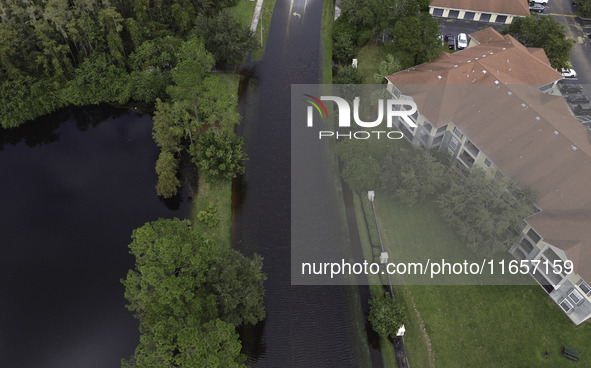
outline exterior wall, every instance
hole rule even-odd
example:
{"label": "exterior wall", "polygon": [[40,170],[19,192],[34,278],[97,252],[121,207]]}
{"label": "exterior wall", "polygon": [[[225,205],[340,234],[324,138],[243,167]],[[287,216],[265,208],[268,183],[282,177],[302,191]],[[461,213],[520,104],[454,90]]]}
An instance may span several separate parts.
{"label": "exterior wall", "polygon": [[[458,9],[435,7],[430,7],[429,11],[431,15],[444,18],[465,19],[494,23],[498,20],[505,19],[500,23],[507,24],[511,24],[515,17],[520,17],[522,16],[501,13],[487,12],[482,12],[474,10]],[[455,17],[456,12],[460,12],[456,15]],[[454,16],[450,16],[451,13]]]}
{"label": "exterior wall", "polygon": [[[574,273],[568,274],[566,273],[560,274],[550,266],[546,274],[545,262],[550,262],[551,265],[554,261],[561,265],[568,259],[563,251],[544,241],[535,230],[527,222],[521,233],[520,242],[516,244],[511,248],[510,253],[518,260],[535,260],[540,261],[540,267],[537,275],[531,275],[541,287],[548,293],[550,297],[563,311],[574,324],[578,325],[591,318],[591,288],[586,281],[582,279],[580,275]],[[528,234],[533,234],[538,240],[534,239]],[[574,290],[576,295],[572,296]]]}

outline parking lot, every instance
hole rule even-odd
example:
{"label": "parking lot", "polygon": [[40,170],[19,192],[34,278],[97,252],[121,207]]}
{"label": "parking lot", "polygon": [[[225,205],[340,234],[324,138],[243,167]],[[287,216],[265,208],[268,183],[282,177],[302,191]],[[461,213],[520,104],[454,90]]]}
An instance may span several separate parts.
{"label": "parking lot", "polygon": [[[574,84],[580,87],[580,92],[567,91],[564,87],[560,89],[564,98],[571,109],[576,110],[579,103],[589,108],[589,104],[582,101],[576,102],[568,102],[574,98],[568,98],[572,94],[579,94],[591,100],[591,77],[589,56],[591,56],[591,43],[589,38],[583,32],[583,27],[582,22],[572,16],[574,9],[571,0],[550,0],[542,16],[554,16],[566,28],[568,36],[575,40],[575,45],[571,53],[571,62],[577,73],[577,78],[564,78],[559,84]],[[455,38],[460,33],[465,33],[469,36],[472,33],[484,28],[493,27],[500,32],[505,26],[504,24],[454,19],[437,18],[439,22],[441,35],[452,34]],[[580,121],[591,129],[591,111],[583,111],[578,113],[573,110],[573,114]],[[555,11],[561,13],[552,13]]]}

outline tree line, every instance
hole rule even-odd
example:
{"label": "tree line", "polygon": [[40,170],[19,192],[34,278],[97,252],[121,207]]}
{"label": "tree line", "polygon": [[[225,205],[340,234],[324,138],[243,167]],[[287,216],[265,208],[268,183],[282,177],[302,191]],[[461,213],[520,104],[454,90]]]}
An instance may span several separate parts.
{"label": "tree line", "polygon": [[[16,1],[0,0],[0,124],[6,128],[16,126],[68,105],[81,105],[111,102],[125,103],[131,100],[152,103],[159,97],[165,97],[165,89],[171,80],[170,72],[177,64],[182,43],[191,33],[202,37],[217,31],[219,36],[208,44],[217,64],[238,63],[253,43],[249,33],[227,10],[236,0],[217,1],[197,0],[163,1],[155,2],[143,0],[126,1],[56,0],[28,0]],[[231,52],[227,51],[230,40],[233,48]]]}
{"label": "tree line", "polygon": [[[239,115],[235,112],[237,96],[223,87],[221,79],[210,71],[216,67],[239,64],[253,45],[253,36],[248,28],[240,24],[228,8],[238,1],[180,0],[170,1],[124,0],[28,0],[16,1],[0,0],[0,124],[5,128],[15,127],[66,106],[111,103],[125,104],[134,101],[156,106],[154,138],[161,150],[156,168],[159,178],[157,189],[159,195],[170,197],[175,194],[180,184],[176,174],[181,153],[190,152],[193,161],[212,179],[232,177],[242,172],[242,164],[246,157],[240,139],[228,133],[221,134],[221,127],[229,128],[239,122]],[[198,135],[205,132],[211,127],[206,139],[207,147],[197,146]],[[225,161],[219,152],[234,153]]]}
{"label": "tree line", "polygon": [[450,166],[447,154],[399,144],[388,146],[367,140],[344,140],[337,144],[335,150],[342,163],[341,175],[351,189],[358,192],[377,189],[392,196],[405,206],[416,206],[427,200],[434,201],[443,217],[469,248],[477,251],[481,254],[492,255],[498,252],[505,252],[520,238],[515,228],[534,212],[535,195],[531,189],[519,185],[499,171],[489,174],[478,168],[474,168],[466,174],[462,174],[457,168]]}
{"label": "tree line", "polygon": [[162,219],[148,223],[133,231],[130,252],[136,259],[135,266],[122,281],[125,288],[125,297],[129,303],[127,307],[140,322],[140,342],[131,358],[122,360],[122,368],[143,367],[175,367],[246,368],[245,357],[241,353],[241,345],[235,326],[247,324],[255,324],[265,318],[263,281],[267,278],[262,272],[262,258],[256,254],[252,259],[244,257],[241,253],[230,248],[221,247],[193,228],[189,220],[176,219]]}

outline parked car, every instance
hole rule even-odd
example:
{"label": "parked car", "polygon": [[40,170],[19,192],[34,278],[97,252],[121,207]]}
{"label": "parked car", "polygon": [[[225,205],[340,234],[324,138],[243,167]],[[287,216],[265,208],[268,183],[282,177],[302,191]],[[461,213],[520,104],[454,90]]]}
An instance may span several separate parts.
{"label": "parked car", "polygon": [[588,97],[579,93],[575,93],[577,94],[571,94],[567,97],[567,101],[571,103],[589,103],[590,101]]}
{"label": "parked car", "polygon": [[462,49],[467,48],[468,45],[468,41],[467,36],[465,33],[461,33],[458,35],[457,42],[457,47],[458,49]]}
{"label": "parked car", "polygon": [[449,33],[445,35],[444,40],[447,43],[450,50],[455,50],[456,48],[455,36],[453,34]]}
{"label": "parked car", "polygon": [[579,93],[582,92],[582,88],[580,85],[571,83],[559,83],[559,88],[562,93],[571,94]]}
{"label": "parked car", "polygon": [[591,103],[585,103],[583,104],[577,104],[573,109],[574,112],[578,115],[591,113]]}
{"label": "parked car", "polygon": [[575,70],[573,69],[566,69],[562,68],[560,72],[561,72],[562,76],[566,78],[576,78],[577,76],[577,74]]}
{"label": "parked car", "polygon": [[548,3],[548,0],[531,0],[528,2],[532,3],[536,3],[540,4],[545,5]]}
{"label": "parked car", "polygon": [[545,6],[541,4],[537,3],[530,3],[529,8],[530,12],[536,12],[541,13],[545,10]]}

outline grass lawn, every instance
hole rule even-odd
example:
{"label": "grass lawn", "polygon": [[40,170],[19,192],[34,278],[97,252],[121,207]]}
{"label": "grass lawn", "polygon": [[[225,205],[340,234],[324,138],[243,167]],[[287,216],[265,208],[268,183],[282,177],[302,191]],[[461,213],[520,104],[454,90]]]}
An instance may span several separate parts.
{"label": "grass lawn", "polygon": [[[220,182],[213,185],[207,183],[204,178],[199,178],[197,192],[193,209],[192,217],[195,228],[198,232],[206,234],[217,244],[226,247],[231,247],[231,235],[232,215],[231,211],[232,191],[232,182]],[[197,215],[199,211],[206,210],[208,206],[213,203],[216,207],[220,222],[214,227],[209,227],[204,223],[197,220]]]}
{"label": "grass lawn", "polygon": [[334,21],[334,11],[335,9],[334,0],[325,0],[323,4],[322,21],[322,44],[323,48],[322,83],[324,84],[332,84],[332,32]]}
{"label": "grass lawn", "polygon": [[[368,231],[368,227],[364,219],[364,211],[360,197],[357,193],[353,193],[353,199],[358,230],[363,253],[365,259],[372,259],[372,248]],[[393,346],[387,338],[380,337],[380,350],[382,357],[384,368],[397,368],[397,363]],[[368,275],[371,284],[370,291],[372,297],[380,296],[382,293],[381,281],[379,279],[379,275]]]}
{"label": "grass lawn", "polygon": [[378,70],[379,63],[385,60],[386,53],[384,47],[380,46],[377,46],[371,42],[360,49],[357,55],[358,61],[358,69],[363,79],[363,83],[368,84],[375,84],[374,75]]}
{"label": "grass lawn", "polygon": [[[274,7],[276,0],[263,0],[261,15],[263,21],[259,20],[255,34],[256,45],[252,53],[253,60],[259,59],[263,56],[264,50],[264,45],[265,45],[269,30]],[[243,0],[239,0],[237,4],[231,8],[233,13],[237,16],[241,23],[250,28],[254,13],[254,11],[257,1]],[[263,41],[261,46],[261,26],[262,30]]]}
{"label": "grass lawn", "polygon": [[[200,232],[206,234],[220,246],[231,247],[231,238],[232,214],[231,210],[232,198],[232,182],[219,182],[212,185],[207,182],[205,178],[199,177],[198,184],[191,216],[196,229]],[[208,205],[213,203],[216,207],[216,212],[220,220],[218,224],[214,227],[209,227],[205,223],[198,221],[197,216],[199,212],[207,209]],[[219,73],[215,74],[223,81],[226,89],[236,95],[238,91],[240,76],[236,74],[228,73]],[[232,126],[227,128],[233,129]]]}
{"label": "grass lawn", "polygon": [[236,16],[243,25],[247,27],[250,27],[253,16],[254,10],[256,5],[256,1],[244,0],[239,0],[236,5],[230,8],[231,10]]}
{"label": "grass lawn", "polygon": [[[405,303],[408,317],[406,339],[409,362],[414,367],[560,367],[591,366],[591,355],[585,348],[591,341],[591,327],[588,323],[575,328],[565,316],[540,287],[536,286],[400,286],[395,290]],[[404,207],[392,199],[384,195],[376,197],[376,206],[385,246],[395,255],[394,244],[414,244],[417,248],[404,247],[419,253],[421,245],[436,242],[442,247],[461,247],[457,238],[445,224],[432,203],[427,202],[414,208]],[[580,362],[573,362],[563,357],[560,352],[563,345],[567,345],[581,351]],[[547,350],[550,354],[548,358],[542,357]]]}

